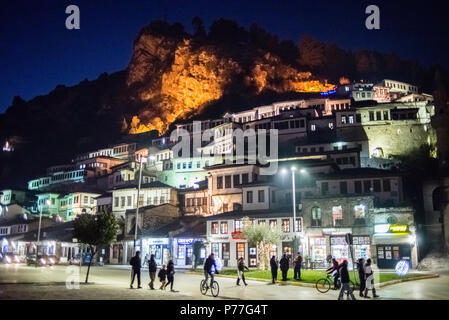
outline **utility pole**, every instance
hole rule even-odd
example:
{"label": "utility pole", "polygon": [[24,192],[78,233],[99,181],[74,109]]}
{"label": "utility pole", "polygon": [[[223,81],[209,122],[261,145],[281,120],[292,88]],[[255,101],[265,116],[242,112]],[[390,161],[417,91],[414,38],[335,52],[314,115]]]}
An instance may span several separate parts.
{"label": "utility pole", "polygon": [[[40,209],[38,229],[37,239],[36,250],[36,261],[35,266],[37,269],[38,265],[38,256],[39,250],[40,236],[41,230],[42,212],[42,208],[43,204],[42,206],[41,204]],[[49,200],[47,200],[44,202],[48,205],[49,204]]]}

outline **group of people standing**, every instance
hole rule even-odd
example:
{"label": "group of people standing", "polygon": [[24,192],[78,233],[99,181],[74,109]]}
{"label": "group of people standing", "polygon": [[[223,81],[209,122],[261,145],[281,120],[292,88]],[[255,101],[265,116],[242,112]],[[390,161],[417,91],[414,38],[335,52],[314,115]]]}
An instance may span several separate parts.
{"label": "group of people standing", "polygon": [[[343,297],[344,293],[347,293],[354,301],[355,299],[350,283],[350,280],[348,268],[348,261],[344,260],[340,265],[334,257],[332,260],[332,266],[326,270],[330,274],[332,274],[334,281],[334,289],[338,289],[338,279],[341,283],[341,290],[339,296],[340,301]],[[373,272],[371,265],[371,259],[367,259],[366,264],[363,258],[360,258],[357,263],[357,267],[359,275],[360,289],[360,297],[369,298],[368,293],[371,289],[373,293],[373,297],[380,297],[376,293],[374,285],[374,281]]]}
{"label": "group of people standing", "polygon": [[[287,281],[287,277],[288,271],[290,267],[290,260],[288,255],[284,254],[278,263],[274,254],[270,260],[270,265],[272,277],[272,283],[275,283],[277,279],[277,273],[280,266],[282,274],[282,281]],[[303,261],[302,257],[299,252],[297,256],[293,261],[294,273],[294,280],[301,280],[301,273],[302,261]]]}
{"label": "group of people standing", "polygon": [[[174,292],[173,287],[175,270],[174,269],[174,264],[171,259],[166,266],[164,263],[159,271],[158,276],[161,285],[159,289],[164,291],[169,284],[172,292]],[[134,289],[133,288],[134,281],[137,275],[138,289],[141,289],[141,271],[142,265],[140,255],[140,251],[136,251],[136,255],[131,258],[130,263],[132,267],[132,273],[131,278],[130,289]],[[150,282],[148,284],[151,290],[154,290],[154,283],[157,271],[157,265],[154,254],[151,254],[149,259],[145,258],[144,264],[148,262]]]}

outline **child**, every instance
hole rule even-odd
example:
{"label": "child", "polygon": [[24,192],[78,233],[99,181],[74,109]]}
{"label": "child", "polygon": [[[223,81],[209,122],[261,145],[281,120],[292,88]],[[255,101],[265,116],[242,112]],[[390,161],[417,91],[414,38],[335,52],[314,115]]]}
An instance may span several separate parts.
{"label": "child", "polygon": [[161,283],[160,290],[164,290],[165,288],[167,273],[166,266],[167,265],[163,264],[161,269],[160,270],[158,274],[159,279]]}

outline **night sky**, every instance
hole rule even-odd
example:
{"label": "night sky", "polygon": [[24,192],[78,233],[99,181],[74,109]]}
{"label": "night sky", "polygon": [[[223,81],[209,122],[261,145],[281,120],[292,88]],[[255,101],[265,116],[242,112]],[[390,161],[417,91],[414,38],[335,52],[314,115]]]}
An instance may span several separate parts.
{"label": "night sky", "polygon": [[[59,84],[74,85],[85,79],[95,79],[103,72],[114,72],[125,68],[131,56],[133,40],[140,29],[154,19],[165,19],[171,22],[180,22],[191,32],[191,21],[194,16],[201,16],[207,28],[215,20],[222,17],[235,20],[246,28],[255,23],[284,39],[289,39],[297,43],[301,35],[308,34],[322,41],[333,42],[345,49],[371,49],[383,52],[393,52],[406,59],[415,59],[427,66],[440,63],[449,69],[449,44],[448,1],[413,1],[317,0],[300,1],[266,0],[181,0],[177,1],[121,0],[38,0],[34,1],[12,0],[0,0],[0,112],[4,112],[16,94],[27,100],[37,95],[47,94]],[[66,30],[65,25],[65,7],[71,4],[79,5],[81,15],[80,30]],[[365,7],[373,3],[380,7],[380,30],[366,30],[365,25]]]}

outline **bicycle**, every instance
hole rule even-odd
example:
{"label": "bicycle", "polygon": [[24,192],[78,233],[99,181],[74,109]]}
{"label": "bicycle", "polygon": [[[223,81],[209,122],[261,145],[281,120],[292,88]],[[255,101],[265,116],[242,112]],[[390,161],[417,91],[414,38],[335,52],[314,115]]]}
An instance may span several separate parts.
{"label": "bicycle", "polygon": [[207,279],[203,279],[200,284],[200,292],[204,295],[206,295],[207,291],[210,289],[213,297],[217,297],[219,293],[219,286],[218,282],[214,280],[211,287],[210,288],[206,280]]}
{"label": "bicycle", "polygon": [[[329,291],[333,285],[334,283],[334,278],[330,275],[332,274],[327,274],[326,278],[322,278],[316,281],[315,288],[321,293],[325,293]],[[341,287],[341,284],[340,279],[337,279],[337,287],[332,289],[337,290]],[[354,283],[350,280],[350,286],[354,292],[356,289],[356,287]]]}

